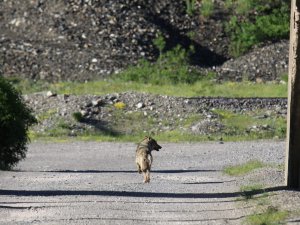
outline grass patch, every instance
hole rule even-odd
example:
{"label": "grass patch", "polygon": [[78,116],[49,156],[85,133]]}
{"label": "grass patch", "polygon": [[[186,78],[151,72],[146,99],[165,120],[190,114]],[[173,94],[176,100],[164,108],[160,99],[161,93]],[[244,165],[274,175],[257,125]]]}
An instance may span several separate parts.
{"label": "grass patch", "polygon": [[210,0],[202,0],[202,5],[200,9],[201,16],[202,14],[205,17],[209,17],[213,14],[214,8],[214,2]]}
{"label": "grass patch", "polygon": [[288,38],[289,32],[290,3],[288,1],[266,0],[241,0],[237,1],[227,0],[225,2],[226,7],[236,13],[231,15],[230,21],[226,25],[226,30],[231,39],[231,42],[229,48],[231,55],[236,57],[241,55],[247,51],[253,46],[267,40],[279,40],[284,38]]}
{"label": "grass patch", "polygon": [[55,109],[49,109],[49,110],[44,112],[37,115],[37,120],[40,122],[48,119],[56,115],[57,114],[57,110]]}
{"label": "grass patch", "polygon": [[15,83],[16,87],[25,94],[49,90],[59,94],[64,94],[85,95],[89,94],[96,95],[103,95],[113,93],[117,93],[129,91],[144,92],[154,94],[183,97],[188,97],[207,96],[216,97],[220,96],[225,97],[287,97],[287,84],[268,83],[262,84],[253,83],[245,81],[238,83],[231,82],[217,83],[209,79],[203,79],[192,84],[178,84],[174,85],[168,84],[161,85],[149,84],[145,84],[138,82],[126,82],[119,80],[107,80],[84,82],[62,82],[51,84],[50,83],[46,84],[41,88],[35,86],[36,82],[28,82],[28,86],[22,83],[26,81],[21,80],[17,83]]}
{"label": "grass patch", "polygon": [[246,221],[245,219],[246,224],[253,225],[271,225],[282,224],[282,223],[288,216],[288,212],[286,211],[281,211],[276,207],[269,206],[265,211],[261,213],[257,213],[246,217]]}
{"label": "grass patch", "polygon": [[[57,135],[53,136],[43,135],[38,134],[31,131],[29,136],[32,141],[53,142],[71,142],[75,140],[78,141],[84,141],[107,142],[137,142],[142,139],[146,135],[150,135],[147,133],[142,132],[134,135],[124,134],[114,135],[110,135],[98,133],[99,134],[93,133],[86,133],[80,134],[76,136],[62,135],[61,136]],[[177,131],[169,131],[167,132],[163,132],[155,134],[150,134],[153,137],[161,142],[171,142],[175,143],[182,142],[195,142],[208,141],[212,140],[207,136],[192,135],[184,133]]]}
{"label": "grass patch", "polygon": [[250,111],[243,113],[235,113],[229,110],[222,110],[216,109],[212,111],[219,117],[221,123],[226,127],[222,130],[222,134],[223,138],[229,137],[240,136],[244,136],[244,138],[249,137],[249,139],[270,139],[274,138],[281,139],[285,138],[286,132],[286,117],[279,117],[276,115],[270,115],[266,118],[261,119],[261,115],[264,115],[265,111],[258,110],[254,111]]}
{"label": "grass patch", "polygon": [[195,10],[195,6],[196,0],[185,0],[186,4],[186,13],[191,16],[194,14]]}
{"label": "grass patch", "polygon": [[128,134],[124,133],[118,134],[109,134],[101,132],[93,131],[78,133],[76,135],[70,135],[69,130],[62,129],[56,128],[58,129],[53,129],[43,134],[37,133],[33,131],[30,132],[30,139],[33,141],[51,141],[55,142],[68,141],[74,141],[74,139],[81,141],[96,141],[103,142],[101,141],[116,142],[134,142],[142,138],[146,135],[150,135],[157,138],[159,141],[166,142],[172,142],[176,143],[181,142],[185,143],[200,142],[220,141],[220,137],[225,142],[250,141],[257,140],[256,137],[242,136],[243,135],[229,136],[224,138],[220,135],[213,135],[215,136],[207,135],[200,135],[189,133],[182,131],[178,130],[155,132],[144,132],[140,131],[133,134]]}
{"label": "grass patch", "polygon": [[241,113],[237,113],[229,110],[222,110],[216,109],[211,112],[214,112],[218,118],[219,122],[223,126],[220,131],[216,132],[211,139],[221,138],[225,141],[243,141],[263,139],[276,139],[278,140],[286,138],[286,117],[278,116],[273,113],[265,118],[265,117],[261,115],[265,115],[266,111],[262,110],[249,111]]}
{"label": "grass patch", "polygon": [[[112,104],[108,110],[111,115],[111,120],[107,124],[103,123],[92,127],[88,125],[90,121],[86,121],[76,112],[73,116],[73,121],[69,124],[57,118],[57,122],[46,129],[42,132],[34,133],[32,130],[32,138],[35,139],[50,137],[64,138],[72,140],[74,135],[82,140],[117,141],[131,141],[133,137],[142,137],[146,135],[158,136],[160,140],[174,142],[218,141],[221,139],[226,142],[231,141],[246,141],[262,139],[281,139],[285,138],[286,125],[285,118],[272,116],[262,119],[254,118],[264,112],[259,111],[253,112],[248,112],[245,114],[235,113],[228,110],[214,110],[213,112],[219,117],[218,119],[224,126],[221,130],[210,134],[201,134],[192,132],[191,127],[205,118],[200,114],[192,114],[187,117],[161,118],[158,114],[145,113],[141,111],[128,111],[122,110],[122,105],[118,108]],[[249,127],[253,125],[259,126],[266,123],[270,130],[249,131]],[[50,111],[39,117],[39,121],[43,122],[42,117],[46,120],[55,112]]]}
{"label": "grass patch", "polygon": [[265,164],[260,161],[256,160],[253,160],[246,163],[234,166],[229,166],[224,169],[224,173],[231,176],[239,176],[247,174],[257,169],[262,168],[266,166],[266,164]]}
{"label": "grass patch", "polygon": [[72,116],[75,120],[75,121],[79,122],[83,121],[84,118],[81,112],[74,112],[72,115]]}

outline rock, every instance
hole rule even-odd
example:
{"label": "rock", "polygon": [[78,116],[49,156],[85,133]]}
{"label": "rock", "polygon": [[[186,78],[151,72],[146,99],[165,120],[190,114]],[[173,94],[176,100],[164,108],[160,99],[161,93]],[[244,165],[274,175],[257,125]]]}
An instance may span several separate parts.
{"label": "rock", "polygon": [[53,97],[57,96],[57,94],[52,92],[53,91],[48,91],[46,94],[47,97]]}
{"label": "rock", "polygon": [[102,105],[103,103],[102,99],[93,99],[92,102],[92,106],[94,106],[94,107]]}
{"label": "rock", "polygon": [[145,106],[145,104],[141,102],[140,101],[137,105],[136,103],[136,108],[139,109],[146,107]]}
{"label": "rock", "polygon": [[219,122],[220,121],[214,120],[205,119],[195,124],[191,127],[191,131],[194,133],[201,134],[211,134],[219,132],[224,128],[224,125]]}
{"label": "rock", "polygon": [[88,111],[84,110],[81,110],[80,112],[83,117],[84,117],[88,115]]}

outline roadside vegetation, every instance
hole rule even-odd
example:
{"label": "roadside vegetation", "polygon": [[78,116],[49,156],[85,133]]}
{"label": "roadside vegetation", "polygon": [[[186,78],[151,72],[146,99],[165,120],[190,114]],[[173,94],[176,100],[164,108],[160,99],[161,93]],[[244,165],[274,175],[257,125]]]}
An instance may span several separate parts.
{"label": "roadside vegetation", "polygon": [[253,209],[253,213],[246,216],[244,220],[244,224],[251,225],[260,225],[264,224],[265,225],[284,224],[284,222],[291,214],[289,211],[281,209],[280,206],[276,206],[272,201],[272,194],[265,192],[265,188],[260,184],[253,184],[255,185],[242,186],[240,189],[241,193],[241,197],[240,201],[244,201],[248,203],[246,204],[252,205]]}
{"label": "roadside vegetation", "polygon": [[[161,141],[170,142],[188,142],[211,141],[242,141],[264,139],[268,139],[281,140],[285,138],[286,124],[285,118],[272,116],[265,118],[262,117],[262,111],[250,112],[243,114],[237,113],[227,110],[214,110],[214,114],[219,115],[218,122],[223,125],[221,129],[205,134],[192,133],[190,127],[202,120],[201,115],[196,114],[187,116],[183,119],[177,118],[171,118],[162,120],[150,115],[145,116],[143,112],[124,112],[123,105],[119,104],[110,108],[113,120],[110,124],[106,124],[106,129],[93,129],[82,126],[75,134],[73,128],[77,128],[79,124],[84,124],[84,120],[79,112],[74,112],[72,116],[74,121],[69,122],[62,120],[57,113],[50,111],[37,116],[39,122],[42,123],[47,120],[56,121],[51,127],[46,128],[43,132],[31,131],[30,135],[32,139],[45,139],[61,141],[71,139],[97,141],[128,141],[133,142],[146,135],[150,135],[154,136]],[[264,166],[257,162],[253,162],[245,168],[247,169],[258,166]],[[164,130],[163,127],[176,127],[171,130]],[[228,168],[228,173],[234,173],[234,168]],[[238,167],[237,172],[241,173],[245,170]]]}
{"label": "roadside vegetation", "polygon": [[263,163],[262,162],[257,160],[254,160],[240,165],[231,166],[227,166],[229,167],[224,168],[224,173],[229,175],[232,176],[238,176],[245,175],[257,169],[262,168],[268,165],[265,164]]}
{"label": "roadside vegetation", "polygon": [[[240,197],[237,198],[238,203],[245,204],[251,207],[251,213],[245,217],[243,224],[252,225],[260,225],[264,224],[268,225],[279,224],[284,224],[285,219],[287,219],[292,212],[282,209],[278,206],[273,206],[278,204],[273,202],[272,198],[273,194],[266,189],[264,185],[259,183],[253,182],[249,185],[244,185],[240,187]],[[223,172],[228,175],[233,176],[245,176],[249,174],[255,173],[255,171],[261,168],[269,167],[272,168],[276,167],[275,165],[269,164],[264,163],[258,160],[252,160],[240,165],[230,166],[224,168]]]}
{"label": "roadside vegetation", "polygon": [[125,82],[121,80],[108,80],[84,82],[70,82],[48,83],[39,81],[17,80],[15,78],[13,82],[17,88],[23,92],[23,94],[28,94],[36,92],[43,92],[50,90],[58,94],[69,94],[82,95],[86,94],[101,95],[112,93],[117,93],[129,91],[144,92],[154,94],[182,97],[196,97],[200,96],[221,97],[287,97],[287,84],[285,83],[272,82],[262,83],[256,83],[247,81],[239,82],[229,82],[218,83],[212,78],[204,78],[192,84],[181,83],[176,85],[166,84],[162,85],[147,83],[148,84],[134,81]]}
{"label": "roadside vegetation", "polygon": [[[232,57],[237,57],[243,54],[256,45],[269,41],[273,42],[283,39],[287,39],[289,36],[290,8],[290,1],[286,0],[230,0],[225,0],[224,5],[229,15],[229,20],[224,22],[225,29],[230,39],[229,51]],[[210,17],[214,12],[214,5],[213,1],[207,0],[200,1],[192,0],[186,0],[186,11],[188,15],[193,16],[198,14],[206,18]]]}
{"label": "roadside vegetation", "polygon": [[226,7],[232,12],[236,12],[231,17],[229,22],[226,25],[226,29],[231,38],[230,49],[231,54],[236,57],[241,55],[251,48],[253,46],[266,41],[277,41],[289,37],[290,8],[290,1],[268,0],[241,0],[237,1],[229,0],[225,0]]}
{"label": "roadside vegetation", "polygon": [[9,170],[21,160],[26,157],[27,148],[26,144],[30,141],[28,135],[28,131],[30,126],[36,123],[36,119],[32,114],[32,112],[24,102],[22,97],[20,93],[8,82],[4,78],[0,77],[0,143],[0,170]]}

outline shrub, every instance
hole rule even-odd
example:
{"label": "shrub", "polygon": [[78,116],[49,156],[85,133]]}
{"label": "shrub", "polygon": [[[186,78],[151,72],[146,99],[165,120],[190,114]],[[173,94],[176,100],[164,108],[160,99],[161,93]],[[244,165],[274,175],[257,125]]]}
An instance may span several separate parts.
{"label": "shrub", "polygon": [[84,118],[81,112],[74,112],[72,115],[74,119],[78,122],[82,122]]}
{"label": "shrub", "polygon": [[117,102],[113,104],[115,105],[114,106],[115,108],[120,110],[125,108],[126,106],[126,104],[122,102]]}
{"label": "shrub", "polygon": [[229,47],[230,54],[235,57],[236,57],[244,53],[254,45],[269,40],[273,41],[288,37],[289,33],[289,23],[290,7],[289,2],[276,0],[275,1],[265,0],[243,0],[237,1],[227,0],[227,7],[238,13],[231,17],[230,21],[226,25],[226,30],[232,40]]}
{"label": "shrub", "polygon": [[186,0],[186,11],[188,15],[192,16],[194,14],[195,10],[195,6],[196,0]]}
{"label": "shrub", "polygon": [[190,83],[194,83],[200,75],[194,70],[190,68],[187,62],[187,51],[179,46],[165,53],[160,57],[156,63],[152,63],[148,61],[144,60],[139,61],[138,66],[132,66],[118,75],[119,78],[126,81],[134,81],[138,82],[158,85],[167,84]]}
{"label": "shrub", "polygon": [[188,50],[187,50],[178,45],[174,48],[168,51],[164,52],[165,44],[164,38],[160,36],[153,41],[155,45],[159,50],[160,54],[157,61],[154,64],[146,60],[140,60],[137,66],[131,66],[121,73],[116,76],[125,81],[134,81],[143,83],[147,83],[159,85],[166,84],[191,83],[194,83],[198,79],[200,75],[197,71],[190,68],[188,59],[190,54],[194,52],[193,46]]}
{"label": "shrub", "polygon": [[203,15],[205,17],[210,17],[212,15],[214,8],[214,2],[211,0],[202,0],[202,5],[200,9],[201,15]]}
{"label": "shrub", "polygon": [[30,109],[26,106],[22,97],[20,93],[7,81],[4,78],[0,77],[0,169],[9,169],[13,166],[18,162],[26,157],[27,147],[26,145],[29,141],[28,132],[29,126],[37,122]]}

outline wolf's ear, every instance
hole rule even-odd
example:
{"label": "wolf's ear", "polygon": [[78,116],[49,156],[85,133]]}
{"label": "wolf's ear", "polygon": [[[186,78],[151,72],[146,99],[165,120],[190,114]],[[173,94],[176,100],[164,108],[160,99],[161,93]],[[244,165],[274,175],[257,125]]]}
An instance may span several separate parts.
{"label": "wolf's ear", "polygon": [[149,136],[145,136],[144,139],[144,140],[148,139],[146,140],[150,140],[150,137]]}

